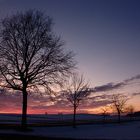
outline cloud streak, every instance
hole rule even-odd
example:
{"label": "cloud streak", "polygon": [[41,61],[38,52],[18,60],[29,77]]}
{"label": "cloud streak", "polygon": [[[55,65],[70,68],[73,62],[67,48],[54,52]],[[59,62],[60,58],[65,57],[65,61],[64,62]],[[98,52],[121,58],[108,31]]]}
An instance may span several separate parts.
{"label": "cloud streak", "polygon": [[133,96],[140,96],[140,92],[137,92],[135,93],[130,94]]}
{"label": "cloud streak", "polygon": [[119,82],[121,83],[115,83],[117,84],[111,83],[110,83],[100,86],[98,86],[92,89],[93,92],[103,92],[112,90],[120,88],[124,86],[125,85],[127,85],[123,82]]}
{"label": "cloud streak", "polygon": [[127,85],[131,82],[135,80],[139,80],[140,79],[140,75],[135,75],[137,76],[134,76],[130,78],[124,80],[124,81],[116,83],[108,83],[104,85],[98,86],[94,87],[96,88],[91,88],[91,91],[94,92],[104,92],[118,89],[123,87]]}
{"label": "cloud streak", "polygon": [[136,80],[139,80],[140,78],[140,74],[135,76],[134,76],[123,81],[126,83]]}

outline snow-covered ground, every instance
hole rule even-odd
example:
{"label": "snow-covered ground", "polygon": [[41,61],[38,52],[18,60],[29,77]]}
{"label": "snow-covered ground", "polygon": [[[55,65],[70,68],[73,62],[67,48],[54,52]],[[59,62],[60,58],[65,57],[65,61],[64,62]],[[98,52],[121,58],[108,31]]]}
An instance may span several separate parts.
{"label": "snow-covered ground", "polygon": [[[50,114],[48,115],[28,115],[27,120],[29,125],[30,124],[35,123],[39,123],[51,121],[51,122],[56,121],[62,121],[66,120],[64,121],[72,120],[73,116],[72,114],[64,114],[66,115],[60,114],[54,115],[53,113],[52,115]],[[21,115],[11,114],[0,114],[0,123],[6,123],[10,124],[8,123],[12,124],[10,123],[14,124],[17,123],[15,124],[20,124],[21,122]],[[103,116],[91,114],[77,114],[76,117],[77,120],[103,120]]]}
{"label": "snow-covered ground", "polygon": [[[0,134],[16,134],[31,135],[49,137],[69,138],[74,138],[82,140],[83,139],[92,139],[119,140],[140,140],[140,121],[131,121],[133,122],[128,122],[117,124],[118,123],[106,124],[98,124],[82,125],[78,125],[76,129],[72,128],[72,126],[56,126],[51,127],[47,126],[41,127],[32,127],[30,128],[34,131],[25,132],[22,132],[11,129],[0,129]],[[12,117],[16,122],[16,118],[20,123],[20,116],[16,115],[11,116],[11,115],[7,115],[7,117],[3,115],[0,115],[0,120],[5,119],[5,123],[7,119],[7,123]],[[98,119],[98,116],[100,120],[101,118],[101,116],[91,115],[79,115],[79,119]],[[28,117],[28,119],[43,120],[43,122],[46,118],[45,116],[39,115],[32,115]],[[48,116],[48,118],[56,120],[59,119],[60,116],[52,115],[53,116]],[[69,119],[70,115],[65,115],[67,116],[63,116],[63,119]]]}
{"label": "snow-covered ground", "polygon": [[132,123],[120,124],[114,124],[96,125],[83,125],[79,126],[75,129],[71,127],[54,127],[48,128],[50,127],[40,128],[34,128],[34,133],[44,136],[50,136],[71,138],[86,139],[100,138],[103,139],[103,138],[108,139],[122,140],[126,139],[137,140],[135,139],[140,140],[140,122],[130,122]]}
{"label": "snow-covered ground", "polygon": [[[28,115],[27,119],[28,123],[28,124],[37,123],[47,122],[51,121],[49,122],[58,121],[71,121],[73,119],[73,115],[71,114],[57,114],[53,115],[55,114],[50,114],[48,115]],[[15,114],[0,114],[0,123],[11,123],[18,124],[16,123],[20,124],[21,122],[21,115]],[[103,121],[104,119],[104,117],[100,115],[88,114],[77,114],[76,117],[77,120],[86,120],[99,121]],[[117,116],[106,116],[106,120],[117,120]],[[123,117],[120,119],[125,120],[130,120],[130,117]],[[140,121],[140,118],[136,117],[138,118],[132,118],[135,119],[139,119]]]}
{"label": "snow-covered ground", "polygon": [[140,140],[140,122],[128,122],[130,123],[115,124],[93,125],[81,125],[79,126],[75,129],[70,126],[52,127],[32,127],[33,131],[29,132],[21,132],[13,130],[0,130],[0,133],[5,134],[16,134],[31,135],[40,136],[51,137],[70,138],[74,138],[82,140],[83,139],[93,139],[118,140]]}

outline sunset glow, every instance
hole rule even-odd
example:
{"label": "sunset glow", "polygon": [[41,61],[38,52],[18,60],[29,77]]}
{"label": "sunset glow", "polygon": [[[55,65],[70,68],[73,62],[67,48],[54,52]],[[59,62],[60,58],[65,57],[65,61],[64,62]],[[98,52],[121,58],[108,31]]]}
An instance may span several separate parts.
{"label": "sunset glow", "polygon": [[[44,0],[40,3],[39,1],[35,0],[29,0],[31,1],[25,0],[23,1],[15,0],[12,2],[9,0],[0,0],[0,18],[2,19],[7,16],[10,16],[18,11],[25,11],[29,9],[36,9],[41,10],[47,15],[48,15],[54,19],[54,25],[53,30],[56,34],[61,36],[64,41],[64,47],[67,50],[72,50],[76,54],[75,59],[77,62],[77,71],[85,76],[86,80],[90,82],[90,88],[93,90],[90,96],[91,100],[86,103],[81,103],[78,108],[77,113],[84,113],[95,114],[102,113],[101,108],[110,104],[110,96],[113,94],[123,94],[129,97],[129,99],[126,105],[133,105],[135,110],[136,111],[140,111],[140,55],[140,28],[139,30],[140,22],[140,10],[139,5],[136,1],[134,2],[128,0],[128,2],[119,0],[106,2],[103,0],[100,1],[96,0],[88,0],[88,2],[85,0],[68,0],[70,1],[62,0],[59,1],[55,0]],[[63,103],[58,103],[55,101],[50,101],[49,97],[29,96],[28,99],[28,114],[46,114],[44,113],[53,114],[63,113],[66,114],[73,113],[72,107],[67,104],[63,106]],[[13,94],[4,94],[0,93],[0,113],[16,113],[21,114],[22,104],[22,94],[17,95]],[[110,113],[112,112],[111,107],[108,112]],[[58,90],[60,88],[52,87]],[[30,90],[32,93],[34,92]]]}

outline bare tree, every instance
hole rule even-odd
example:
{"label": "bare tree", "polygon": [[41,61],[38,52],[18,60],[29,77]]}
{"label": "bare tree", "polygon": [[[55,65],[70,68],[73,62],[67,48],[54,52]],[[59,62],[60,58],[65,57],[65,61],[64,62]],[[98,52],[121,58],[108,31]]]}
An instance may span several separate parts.
{"label": "bare tree", "polygon": [[126,112],[128,116],[130,116],[131,121],[134,113],[134,109],[135,110],[133,105],[129,105],[126,109]]}
{"label": "bare tree", "polygon": [[102,113],[103,117],[103,118],[104,123],[108,114],[108,111],[109,107],[107,106],[105,106],[101,108]]}
{"label": "bare tree", "polygon": [[120,119],[121,115],[121,112],[122,114],[125,110],[127,100],[128,102],[128,97],[124,95],[119,94],[116,94],[112,95],[112,104],[113,110],[114,108],[117,112],[118,116],[118,122],[120,122],[121,118]]}
{"label": "bare tree", "polygon": [[79,105],[79,104],[89,96],[90,92],[88,83],[87,83],[82,75],[80,77],[78,74],[74,73],[65,84],[65,90],[62,91],[64,97],[73,107],[73,126],[75,129],[76,125],[76,112]]}
{"label": "bare tree", "polygon": [[52,84],[61,84],[61,78],[69,73],[75,66],[74,57],[73,53],[69,51],[65,51],[63,47],[63,43],[60,38],[55,35],[52,30],[52,19],[49,17],[44,15],[42,12],[38,11],[29,10],[24,13],[18,13],[10,17],[8,17],[2,20],[2,24],[0,48],[0,70],[1,86],[11,89],[17,90],[21,91],[23,96],[22,119],[22,127],[25,128],[27,127],[27,114],[27,96],[29,90],[40,89],[45,91],[50,92]]}

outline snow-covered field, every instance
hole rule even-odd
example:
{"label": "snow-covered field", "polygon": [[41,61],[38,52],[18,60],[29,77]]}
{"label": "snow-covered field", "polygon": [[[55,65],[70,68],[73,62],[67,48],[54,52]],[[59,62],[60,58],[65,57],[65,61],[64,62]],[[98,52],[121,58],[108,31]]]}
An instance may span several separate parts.
{"label": "snow-covered field", "polygon": [[[131,121],[133,122],[128,122],[117,124],[118,123],[106,124],[100,124],[82,125],[78,125],[76,129],[72,128],[72,126],[59,126],[51,127],[47,126],[43,127],[32,127],[30,128],[34,131],[28,132],[22,132],[10,129],[0,129],[0,134],[16,134],[31,135],[48,137],[52,137],[69,138],[73,138],[81,140],[84,139],[93,139],[117,140],[140,140],[140,121]],[[45,117],[40,115],[36,116],[29,116],[30,120],[32,118],[37,119],[38,116],[38,119],[45,119]],[[92,115],[80,115],[79,118],[91,119]],[[51,115],[53,116],[47,116],[53,119],[58,119],[56,115]],[[17,118],[18,120],[21,117],[17,116],[13,116],[13,120]],[[101,116],[95,116],[93,116],[97,119],[99,117],[99,120]],[[67,115],[62,117],[65,118],[69,119]],[[2,117],[1,115],[0,119],[4,119],[4,116]],[[6,119],[8,119],[8,115],[7,118],[5,116],[5,120]],[[10,120],[10,115],[9,118]]]}
{"label": "snow-covered field", "polygon": [[[58,121],[71,121],[73,119],[73,115],[71,114],[62,114],[64,115],[60,114],[54,115],[48,114],[50,115],[28,115],[27,119],[28,123],[28,124],[37,123],[49,122]],[[0,114],[0,124],[3,123],[7,123],[20,124],[21,122],[21,115],[15,114]],[[91,120],[96,122],[97,121],[103,121],[104,119],[104,117],[100,115],[88,114],[77,114],[76,116],[76,120]],[[117,120],[117,116],[108,116],[107,115],[106,120]],[[125,120],[129,120],[132,118],[128,117],[123,117],[120,119]],[[139,118],[137,117],[138,118],[133,118],[135,121],[135,119],[139,119],[140,121],[140,116]]]}
{"label": "snow-covered field", "polygon": [[[50,121],[50,122],[57,121],[71,121],[73,117],[73,115],[69,114],[65,115],[67,114],[63,115],[61,114],[55,115],[51,114],[53,115],[28,115],[27,119],[28,123],[28,124],[37,123],[41,123],[45,122],[43,123]],[[21,120],[21,115],[11,114],[0,114],[0,123],[6,123],[10,124],[8,123],[12,124],[10,123],[14,124],[17,123],[15,124],[20,124]],[[77,114],[76,116],[77,120],[103,120],[103,117],[99,115],[83,114]]]}
{"label": "snow-covered field", "polygon": [[63,138],[74,138],[82,140],[83,139],[95,139],[118,140],[140,140],[140,122],[130,122],[128,123],[119,124],[115,124],[93,125],[81,125],[79,126],[75,129],[70,126],[52,127],[32,127],[33,131],[29,132],[21,132],[13,130],[2,130],[1,128],[0,133],[3,134],[15,134],[32,135],[39,136]]}
{"label": "snow-covered field", "polygon": [[122,140],[126,139],[137,140],[135,139],[140,140],[140,122],[132,122],[134,123],[120,124],[114,124],[96,125],[83,125],[79,126],[75,129],[70,127],[54,127],[48,128],[50,127],[44,128],[34,128],[34,133],[44,136],[50,136],[71,138],[86,139],[100,138],[101,139],[109,139]]}

